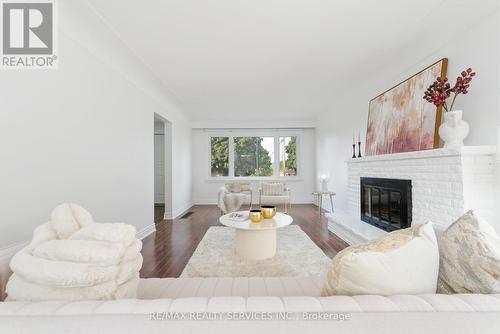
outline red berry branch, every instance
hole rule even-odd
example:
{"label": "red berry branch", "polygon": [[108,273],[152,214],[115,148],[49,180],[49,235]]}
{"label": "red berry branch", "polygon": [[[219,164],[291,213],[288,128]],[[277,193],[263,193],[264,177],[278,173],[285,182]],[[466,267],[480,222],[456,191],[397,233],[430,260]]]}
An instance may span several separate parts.
{"label": "red berry branch", "polygon": [[[471,68],[469,68],[463,71],[462,71],[460,76],[458,76],[455,84],[452,88],[446,77],[443,79],[439,77],[431,84],[425,92],[423,98],[437,107],[441,106],[447,111],[452,110],[456,97],[460,94],[467,94],[470,86],[470,83],[476,74]],[[448,107],[447,101],[453,93],[452,104]]]}

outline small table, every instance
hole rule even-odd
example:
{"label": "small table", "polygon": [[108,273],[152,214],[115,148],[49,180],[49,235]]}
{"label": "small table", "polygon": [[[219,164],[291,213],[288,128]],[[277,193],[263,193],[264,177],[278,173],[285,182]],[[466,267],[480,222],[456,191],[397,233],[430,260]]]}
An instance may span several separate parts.
{"label": "small table", "polygon": [[[286,214],[277,212],[273,219],[265,219],[259,223],[254,223],[247,219],[243,221],[234,220],[229,218],[229,214],[223,215],[219,220],[221,224],[236,229],[235,240],[235,250],[238,255],[249,260],[261,260],[273,257],[276,253],[276,243],[277,239],[276,234],[277,229],[290,225],[293,221],[292,217]],[[248,217],[248,211],[239,211],[238,213]]]}
{"label": "small table", "polygon": [[332,192],[326,191],[327,192],[320,191],[316,191],[312,193],[316,198],[317,203],[319,210],[319,215],[321,216],[322,205],[322,201],[323,195],[330,197],[331,209],[332,214],[334,212],[333,203],[333,196],[337,195],[334,193],[336,192]]}

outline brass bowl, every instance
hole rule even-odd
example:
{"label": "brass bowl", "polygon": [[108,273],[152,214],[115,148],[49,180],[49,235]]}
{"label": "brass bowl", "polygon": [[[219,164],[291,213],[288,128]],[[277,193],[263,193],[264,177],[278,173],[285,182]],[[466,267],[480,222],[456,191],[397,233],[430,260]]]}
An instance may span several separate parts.
{"label": "brass bowl", "polygon": [[252,222],[257,223],[261,222],[263,219],[264,218],[262,213],[261,210],[250,210],[249,213],[249,218]]}
{"label": "brass bowl", "polygon": [[270,219],[274,217],[276,213],[276,207],[274,206],[269,206],[265,205],[267,206],[261,206],[261,210],[262,214],[265,219]]}

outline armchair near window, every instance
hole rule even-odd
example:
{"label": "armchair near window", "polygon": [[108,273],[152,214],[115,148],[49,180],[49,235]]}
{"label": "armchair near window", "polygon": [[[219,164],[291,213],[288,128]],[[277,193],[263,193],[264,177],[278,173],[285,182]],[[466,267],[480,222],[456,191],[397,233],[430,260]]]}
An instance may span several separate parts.
{"label": "armchair near window", "polygon": [[242,182],[228,182],[218,190],[217,198],[217,202],[222,214],[238,211],[242,205],[252,205],[252,195],[251,184]]}
{"label": "armchair near window", "polygon": [[227,182],[226,181],[225,186],[230,192],[234,192],[241,193],[245,195],[244,205],[252,205],[252,193],[251,184],[248,182],[240,182],[234,181],[236,182]]}
{"label": "armchair near window", "polygon": [[291,191],[284,182],[262,182],[260,186],[259,193],[259,205],[275,204],[274,205],[280,204],[284,204],[284,212],[287,214],[291,207]]}

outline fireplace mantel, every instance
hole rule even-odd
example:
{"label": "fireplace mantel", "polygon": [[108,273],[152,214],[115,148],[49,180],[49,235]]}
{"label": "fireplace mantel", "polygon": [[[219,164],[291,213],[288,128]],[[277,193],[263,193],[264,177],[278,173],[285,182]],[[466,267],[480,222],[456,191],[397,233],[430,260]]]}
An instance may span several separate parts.
{"label": "fireplace mantel", "polygon": [[372,156],[367,156],[360,158],[351,158],[344,160],[348,164],[354,164],[378,161],[390,161],[414,159],[440,158],[445,157],[469,156],[486,155],[490,155],[494,156],[496,152],[496,146],[466,146],[456,149],[447,149],[443,148],[428,150],[409,152],[389,154]]}
{"label": "fireplace mantel", "polygon": [[412,224],[419,224],[431,221],[438,230],[444,229],[467,210],[473,209],[487,220],[493,219],[495,146],[467,146],[457,149],[439,149],[365,157],[346,160],[348,172],[348,211],[328,214],[329,228],[350,244],[366,241],[385,233],[384,231],[378,232],[376,227],[366,227],[367,224],[360,219],[360,177],[367,177],[407,179],[412,180],[413,215]]}

